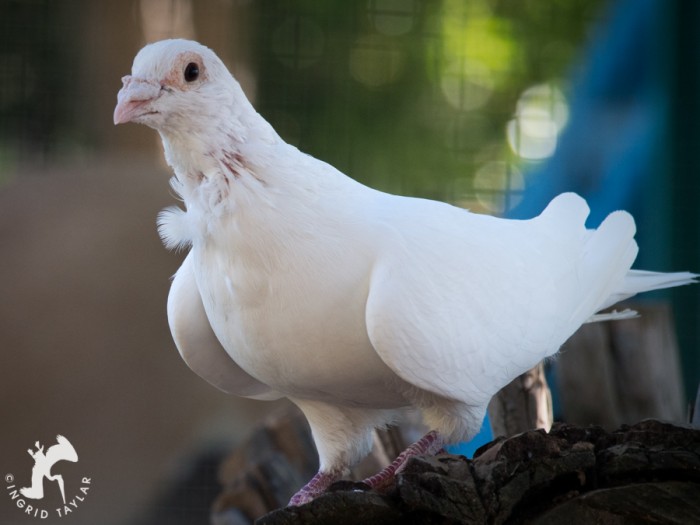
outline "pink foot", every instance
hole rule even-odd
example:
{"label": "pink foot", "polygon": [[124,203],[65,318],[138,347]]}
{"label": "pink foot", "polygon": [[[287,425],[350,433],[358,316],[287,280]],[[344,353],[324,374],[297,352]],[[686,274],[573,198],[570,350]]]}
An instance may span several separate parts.
{"label": "pink foot", "polygon": [[335,481],[339,478],[339,474],[319,471],[313,478],[292,497],[288,505],[289,506],[300,506],[313,500],[321,494]]}
{"label": "pink foot", "polygon": [[432,455],[438,453],[442,448],[444,443],[437,431],[429,431],[425,436],[402,452],[393,462],[378,473],[371,477],[364,480],[365,483],[375,490],[380,491],[388,486],[399,472],[404,468],[406,463],[410,457],[421,455]]}

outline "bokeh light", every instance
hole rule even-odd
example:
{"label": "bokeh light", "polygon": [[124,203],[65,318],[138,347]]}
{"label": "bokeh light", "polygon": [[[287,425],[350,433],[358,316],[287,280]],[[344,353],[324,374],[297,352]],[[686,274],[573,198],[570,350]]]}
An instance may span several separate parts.
{"label": "bokeh light", "polygon": [[461,111],[469,111],[482,107],[488,100],[493,90],[494,80],[489,69],[481,63],[465,58],[454,59],[445,69],[440,82],[443,95],[452,107]]}
{"label": "bokeh light", "polygon": [[522,173],[514,164],[503,161],[491,161],[484,164],[476,171],[473,182],[475,195],[479,203],[489,212],[499,214],[510,208],[514,207],[521,199],[521,195],[525,187],[525,181]]}
{"label": "bokeh light", "polygon": [[506,132],[508,143],[514,153],[526,160],[541,160],[551,156],[555,152],[558,137],[568,120],[569,111],[567,102],[561,90],[554,85],[549,83],[532,86],[524,91],[517,102],[515,116],[506,126]]}

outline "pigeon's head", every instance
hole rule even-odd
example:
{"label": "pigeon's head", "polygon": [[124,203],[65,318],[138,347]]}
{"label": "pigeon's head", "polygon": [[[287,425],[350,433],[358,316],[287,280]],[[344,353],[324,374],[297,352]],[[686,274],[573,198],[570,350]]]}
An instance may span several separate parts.
{"label": "pigeon's head", "polygon": [[242,96],[240,88],[216,54],[208,48],[196,42],[179,39],[170,39],[149,44],[139,51],[134,60],[131,74],[122,78],[123,86],[117,95],[118,101],[114,113],[114,124],[130,122],[145,124],[162,132],[176,129],[193,131],[197,128],[215,128],[218,120],[226,116],[227,108],[233,108],[235,96]]}

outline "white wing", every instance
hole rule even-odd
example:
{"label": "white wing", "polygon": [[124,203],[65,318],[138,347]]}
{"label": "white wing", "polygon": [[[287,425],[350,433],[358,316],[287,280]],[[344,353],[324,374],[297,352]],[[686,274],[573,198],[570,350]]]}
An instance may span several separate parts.
{"label": "white wing", "polygon": [[511,380],[551,354],[619,288],[636,255],[633,219],[625,212],[615,212],[595,231],[586,230],[584,224],[588,211],[585,201],[575,194],[564,194],[555,199],[539,217],[526,221],[514,221],[473,214],[439,203],[414,199],[394,199],[384,220],[387,249],[382,251],[372,276],[367,306],[367,324],[370,340],[381,358],[403,379],[420,388],[470,404],[481,405]]}
{"label": "white wing", "polygon": [[188,255],[174,278],[169,295],[167,308],[169,324],[174,341],[183,359],[194,372],[214,386],[225,392],[245,397],[264,400],[278,399],[282,396],[248,374],[235,363],[224,350],[209,324],[192,271],[191,255]]}

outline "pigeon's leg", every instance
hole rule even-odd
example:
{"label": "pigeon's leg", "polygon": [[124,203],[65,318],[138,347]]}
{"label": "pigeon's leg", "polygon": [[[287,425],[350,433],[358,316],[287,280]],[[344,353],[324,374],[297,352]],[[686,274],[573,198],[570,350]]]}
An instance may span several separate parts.
{"label": "pigeon's leg", "polygon": [[433,430],[425,435],[425,436],[402,452],[393,462],[381,471],[373,476],[364,480],[365,483],[375,490],[381,490],[391,483],[397,473],[401,471],[404,467],[409,458],[419,455],[433,455],[439,452],[443,449],[444,441],[438,432]]}
{"label": "pigeon's leg", "polygon": [[289,506],[298,506],[310,502],[324,492],[332,483],[340,478],[342,473],[340,472],[329,472],[319,471],[315,476],[290,499]]}
{"label": "pigeon's leg", "polygon": [[302,411],[307,418],[319,457],[319,472],[291,499],[290,504],[296,506],[310,501],[324,492],[330,484],[348,474],[350,468],[371,451],[372,443],[372,429],[385,424],[396,417],[393,410],[376,410],[330,405],[326,403],[306,399],[290,398]]}

